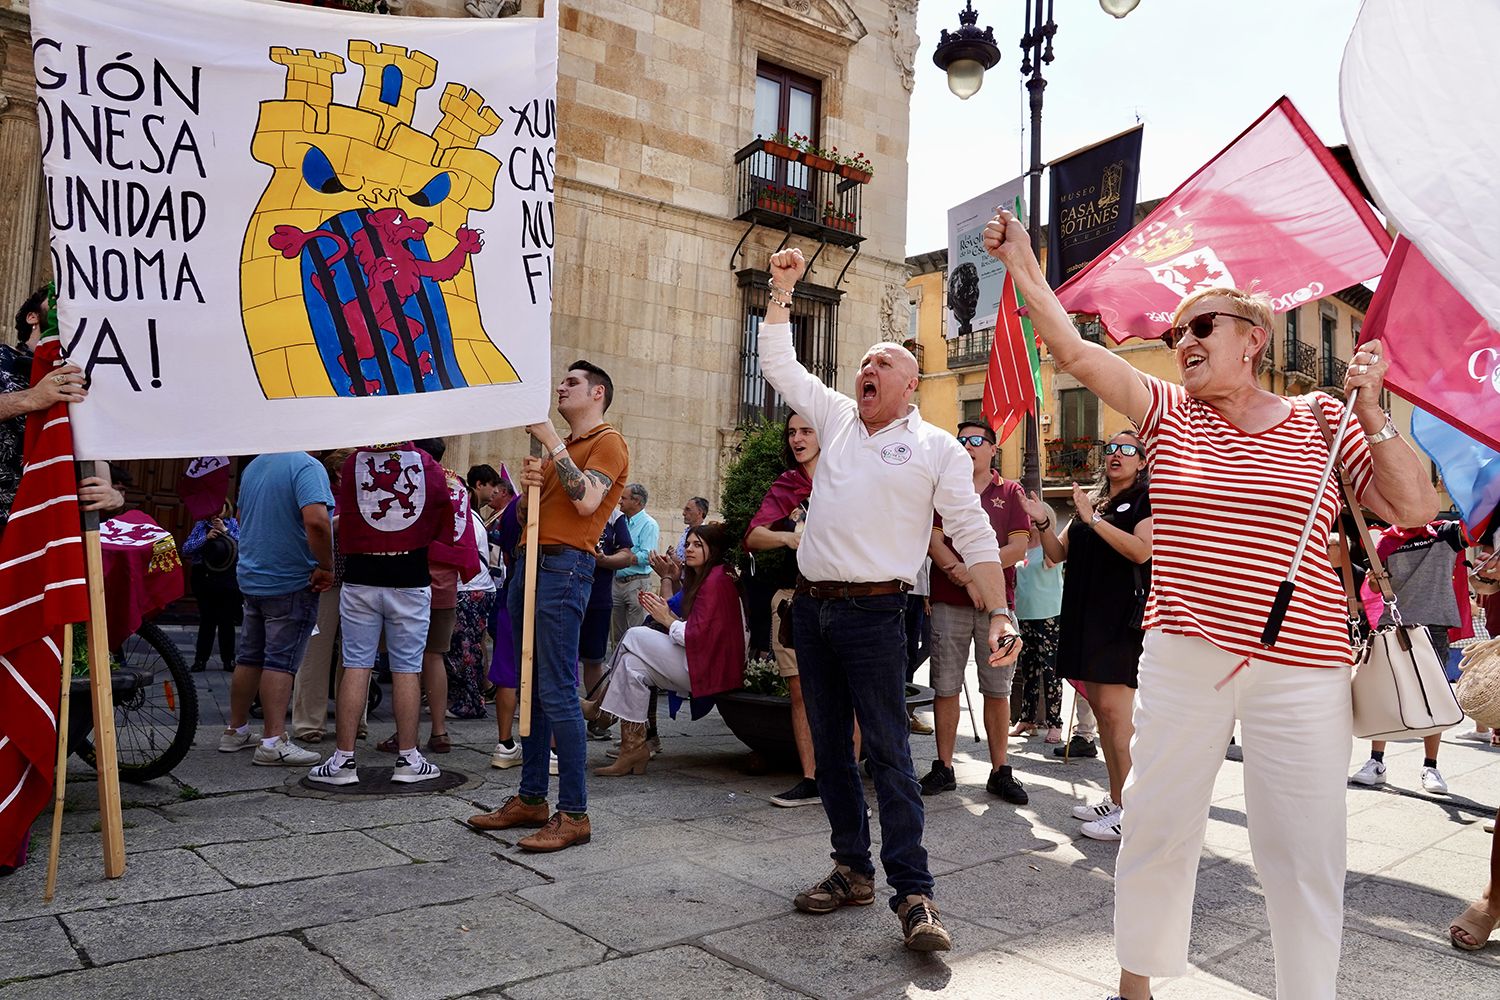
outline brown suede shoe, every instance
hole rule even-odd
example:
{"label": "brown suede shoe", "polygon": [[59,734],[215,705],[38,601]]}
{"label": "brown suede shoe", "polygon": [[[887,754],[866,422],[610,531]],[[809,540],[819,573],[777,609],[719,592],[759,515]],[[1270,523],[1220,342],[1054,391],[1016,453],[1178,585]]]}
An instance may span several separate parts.
{"label": "brown suede shoe", "polygon": [[439,734],[432,734],[427,743],[427,748],[430,752],[441,754],[451,752],[452,746],[450,738],[446,732]]}
{"label": "brown suede shoe", "polygon": [[525,851],[533,853],[548,853],[558,851],[576,844],[587,844],[591,838],[591,830],[589,818],[586,814],[577,820],[562,812],[554,813],[540,831],[518,841],[516,845]]}
{"label": "brown suede shoe", "polygon": [[538,803],[534,805],[525,803],[519,795],[513,795],[506,800],[499,809],[470,817],[466,822],[473,828],[481,830],[499,830],[517,827],[535,828],[544,826],[547,822],[550,810],[546,802]]}
{"label": "brown suede shoe", "polygon": [[873,876],[860,874],[843,865],[836,865],[831,873],[821,882],[796,896],[794,902],[796,909],[805,913],[824,914],[832,912],[843,906],[864,906],[875,902]]}
{"label": "brown suede shoe", "polygon": [[918,895],[907,895],[896,911],[902,925],[906,949],[922,952],[951,950],[951,938],[939,921],[937,909],[930,898]]}

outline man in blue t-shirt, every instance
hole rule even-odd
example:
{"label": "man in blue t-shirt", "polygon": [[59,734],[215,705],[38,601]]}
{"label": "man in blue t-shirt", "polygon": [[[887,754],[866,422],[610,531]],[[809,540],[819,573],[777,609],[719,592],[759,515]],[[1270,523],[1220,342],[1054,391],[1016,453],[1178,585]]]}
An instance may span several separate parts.
{"label": "man in blue t-shirt", "polygon": [[[245,603],[240,650],[232,682],[228,727],[220,738],[219,751],[228,752],[254,747],[253,764],[269,766],[310,766],[319,762],[320,755],[297,746],[285,733],[285,721],[296,671],[317,619],[318,595],[333,584],[332,534],[329,512],[334,503],[327,472],[321,463],[305,451],[257,456],[243,471],[239,481],[240,538],[237,578]],[[263,738],[254,741],[249,731],[249,709],[258,691],[264,711]]]}
{"label": "man in blue t-shirt", "polygon": [[[636,558],[626,515],[618,508],[610,516],[595,551],[595,568],[593,584],[580,631],[579,654],[585,691],[591,698],[603,675],[603,664],[608,650],[612,619],[614,582],[617,570],[633,565]],[[600,727],[590,722],[586,730],[591,739],[608,739],[608,726]]]}

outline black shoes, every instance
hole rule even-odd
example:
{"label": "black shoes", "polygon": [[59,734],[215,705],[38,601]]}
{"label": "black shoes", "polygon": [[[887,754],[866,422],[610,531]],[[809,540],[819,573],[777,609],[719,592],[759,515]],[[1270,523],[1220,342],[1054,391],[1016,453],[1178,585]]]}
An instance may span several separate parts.
{"label": "black shoes", "polygon": [[1093,758],[1098,756],[1098,748],[1094,741],[1082,736],[1074,734],[1065,746],[1060,746],[1053,749],[1053,755],[1060,758],[1065,757]]}
{"label": "black shoes", "polygon": [[921,794],[926,797],[945,791],[951,791],[956,790],[956,778],[954,769],[950,766],[944,766],[941,761],[934,760],[930,772],[919,780]]}
{"label": "black shoes", "polygon": [[770,801],[775,805],[787,808],[820,804],[821,802],[816,780],[803,777],[796,785],[786,791],[771,797]]}
{"label": "black shoes", "polygon": [[986,787],[989,792],[1009,803],[1017,805],[1025,805],[1029,803],[1029,796],[1025,789],[1014,777],[1010,765],[1002,765],[999,769],[992,772],[988,780]]}

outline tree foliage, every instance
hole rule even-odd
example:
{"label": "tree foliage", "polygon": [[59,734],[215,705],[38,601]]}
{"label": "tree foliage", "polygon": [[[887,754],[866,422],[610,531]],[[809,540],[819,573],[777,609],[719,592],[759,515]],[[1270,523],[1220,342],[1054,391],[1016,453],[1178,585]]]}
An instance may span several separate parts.
{"label": "tree foliage", "polygon": [[[734,563],[743,575],[749,572],[750,554],[744,551],[742,543],[750,521],[777,477],[785,470],[783,452],[783,428],[781,424],[763,420],[746,428],[734,458],[725,471],[720,500],[720,506],[727,526],[738,541],[734,554]],[[756,571],[762,573],[779,567],[787,552],[783,548],[760,553],[755,557]]]}

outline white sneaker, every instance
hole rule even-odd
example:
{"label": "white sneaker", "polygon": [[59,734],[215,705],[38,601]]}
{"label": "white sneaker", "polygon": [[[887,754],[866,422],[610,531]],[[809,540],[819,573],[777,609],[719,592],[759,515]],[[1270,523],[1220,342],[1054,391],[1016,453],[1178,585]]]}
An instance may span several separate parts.
{"label": "white sneaker", "polygon": [[559,776],[559,761],[555,752],[549,750],[549,775],[554,776]]}
{"label": "white sneaker", "polygon": [[308,779],[314,782],[335,785],[343,785],[354,784],[359,782],[355,760],[350,759],[341,765],[336,765],[331,758],[311,769],[308,774]]}
{"label": "white sneaker", "polygon": [[413,750],[407,756],[399,758],[393,772],[391,780],[398,783],[414,783],[437,778],[442,774],[440,768],[426,759],[417,751]]}
{"label": "white sneaker", "polygon": [[1072,809],[1073,817],[1081,821],[1092,821],[1108,815],[1119,808],[1113,801],[1110,796],[1106,796],[1101,802],[1092,805],[1086,804],[1075,805]]}
{"label": "white sneaker", "polygon": [[1469,742],[1473,742],[1483,744],[1489,744],[1491,741],[1491,733],[1487,731],[1472,730],[1459,734],[1456,739]]}
{"label": "white sneaker", "polygon": [[321,758],[319,754],[299,746],[284,736],[272,747],[266,747],[263,743],[257,746],[254,753],[252,763],[261,766],[289,766],[306,767],[318,764]]}
{"label": "white sneaker", "polygon": [[1439,795],[1446,795],[1449,791],[1448,784],[1436,768],[1424,767],[1421,773],[1421,784],[1424,790],[1430,794]]}
{"label": "white sneaker", "polygon": [[1358,771],[1349,778],[1349,782],[1366,786],[1373,786],[1385,783],[1387,779],[1387,767],[1383,761],[1378,761],[1372,758],[1368,760]]}
{"label": "white sneaker", "polygon": [[513,741],[511,748],[507,749],[503,744],[497,742],[495,750],[490,759],[490,766],[499,769],[506,769],[522,763],[522,753],[519,741]]}
{"label": "white sneaker", "polygon": [[218,748],[219,752],[229,753],[245,749],[255,748],[259,746],[259,738],[254,736],[248,728],[242,733],[232,729],[228,729],[221,733]]}
{"label": "white sneaker", "polygon": [[1098,819],[1083,823],[1080,830],[1087,838],[1103,841],[1118,841],[1122,839],[1122,812],[1118,807],[1112,811]]}

